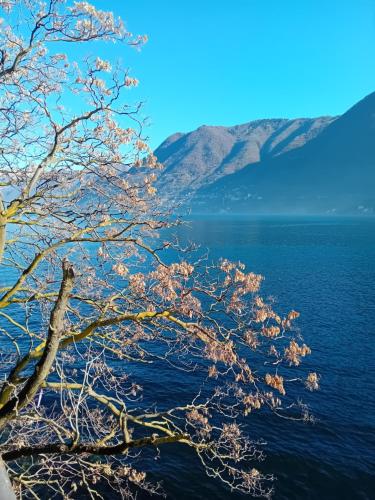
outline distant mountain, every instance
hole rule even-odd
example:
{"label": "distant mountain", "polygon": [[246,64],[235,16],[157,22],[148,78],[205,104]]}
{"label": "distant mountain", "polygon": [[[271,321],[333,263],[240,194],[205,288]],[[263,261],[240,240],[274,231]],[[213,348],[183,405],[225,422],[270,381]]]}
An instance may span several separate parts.
{"label": "distant mountain", "polygon": [[188,134],[176,134],[167,139],[155,152],[166,168],[158,183],[159,190],[164,197],[184,202],[193,212],[264,213],[340,213],[344,214],[375,213],[375,92],[361,101],[339,118],[324,117],[315,119],[278,120],[261,120],[233,127],[202,127]]}
{"label": "distant mountain", "polygon": [[342,214],[375,213],[375,93],[372,93],[330,124],[313,139],[301,147],[285,153],[275,158],[267,158],[238,172],[226,177],[199,190],[191,202],[196,211],[212,211],[266,213],[338,213]]}
{"label": "distant mountain", "polygon": [[323,117],[314,119],[296,119],[292,120],[284,119],[260,120],[241,125],[231,127],[213,126],[203,126],[192,132],[185,134],[177,133],[167,138],[155,152],[160,162],[164,164],[164,170],[158,184],[159,191],[165,196],[180,199],[186,197],[190,198],[196,191],[251,164],[266,160],[302,146],[316,136],[335,119],[330,117]]}

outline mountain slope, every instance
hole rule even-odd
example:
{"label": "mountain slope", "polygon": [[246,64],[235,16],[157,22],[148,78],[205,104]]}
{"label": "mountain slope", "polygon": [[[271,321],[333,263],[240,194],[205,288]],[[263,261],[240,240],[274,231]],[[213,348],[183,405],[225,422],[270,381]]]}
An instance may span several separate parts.
{"label": "mountain slope", "polygon": [[163,196],[176,198],[191,197],[196,191],[249,165],[272,158],[286,152],[302,146],[322,132],[335,119],[330,117],[322,117],[314,119],[300,119],[290,120],[286,119],[258,120],[245,124],[231,127],[203,126],[188,134],[177,133],[167,139],[155,152],[160,162],[164,163],[165,168],[157,186]]}
{"label": "mountain slope", "polygon": [[195,211],[218,211],[264,213],[352,213],[375,211],[375,93],[372,93],[354,106],[342,116],[328,125],[319,135],[299,148],[285,153],[277,157],[262,158],[258,163],[219,180],[199,190],[191,203]]}

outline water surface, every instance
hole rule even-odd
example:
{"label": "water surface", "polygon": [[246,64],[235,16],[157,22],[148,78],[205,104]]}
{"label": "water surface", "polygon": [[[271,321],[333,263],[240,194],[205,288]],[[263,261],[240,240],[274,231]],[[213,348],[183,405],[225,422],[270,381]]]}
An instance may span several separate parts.
{"label": "water surface", "polygon": [[[354,218],[263,218],[256,220],[243,217],[231,218],[210,218],[192,220],[189,227],[178,230],[182,241],[193,240],[208,249],[212,258],[224,257],[244,262],[249,269],[266,277],[263,287],[264,293],[276,297],[279,308],[283,311],[293,308],[301,313],[299,325],[306,341],[312,348],[312,354],[306,362],[308,367],[321,373],[321,390],[317,393],[304,393],[304,400],[310,405],[316,420],[316,424],[291,423],[272,417],[251,415],[248,420],[248,432],[256,438],[261,436],[267,440],[267,460],[259,467],[276,475],[275,500],[308,499],[371,499],[375,493],[375,399],[374,395],[375,243],[375,219]],[[176,447],[163,450],[161,459],[153,464],[152,468],[165,478],[164,486],[170,499],[220,499],[241,497],[227,491],[222,484],[206,477],[199,463],[188,450]],[[182,377],[173,381],[188,393],[187,381]]]}
{"label": "water surface", "polygon": [[[264,275],[263,296],[272,295],[278,301],[274,309],[284,312],[295,309],[301,313],[298,323],[305,339],[312,349],[312,355],[304,362],[306,367],[321,374],[321,390],[317,393],[303,392],[304,401],[309,404],[317,422],[311,425],[286,421],[265,413],[251,414],[246,421],[247,431],[253,439],[263,438],[267,441],[265,462],[256,466],[265,472],[272,472],[277,478],[275,485],[275,500],[309,499],[314,500],[350,500],[374,498],[375,486],[375,393],[374,389],[375,279],[375,219],[311,218],[211,218],[191,220],[190,225],[178,228],[178,236],[183,244],[191,240],[200,244],[213,260],[223,257],[245,263],[248,269]],[[162,448],[160,459],[150,450],[146,450],[146,456],[137,467],[148,472],[150,479],[162,480],[169,499],[186,500],[190,499],[215,500],[243,497],[230,491],[221,483],[207,477],[197,457],[185,446],[169,445]],[[196,393],[194,374],[180,373],[171,368],[149,365],[145,371],[135,374],[142,379],[146,398],[155,398],[161,406],[172,407],[175,402],[189,402]],[[106,499],[115,498],[111,492]],[[145,498],[143,493],[137,498]]]}

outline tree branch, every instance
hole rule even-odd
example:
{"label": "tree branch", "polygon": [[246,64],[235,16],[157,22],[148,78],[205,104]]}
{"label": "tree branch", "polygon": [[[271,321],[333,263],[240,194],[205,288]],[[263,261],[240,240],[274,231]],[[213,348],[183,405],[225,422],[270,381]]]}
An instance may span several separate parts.
{"label": "tree branch", "polygon": [[0,429],[4,427],[10,419],[14,417],[20,409],[31,402],[40,387],[49,374],[59,348],[60,342],[64,329],[64,318],[70,294],[72,290],[74,281],[74,274],[73,267],[68,261],[63,260],[63,275],[59,295],[50,316],[50,324],[47,339],[43,353],[32,374],[18,395],[7,402],[0,410]]}
{"label": "tree branch", "polygon": [[84,454],[88,454],[100,456],[110,455],[111,456],[121,454],[132,448],[138,448],[146,446],[158,446],[167,443],[172,443],[189,440],[189,436],[184,434],[174,434],[176,435],[159,437],[151,436],[133,440],[127,443],[123,442],[116,445],[108,446],[99,446],[94,443],[75,445],[70,446],[65,444],[55,443],[37,447],[29,446],[6,452],[2,456],[3,460],[10,461],[32,456],[44,454],[66,454],[71,455]]}

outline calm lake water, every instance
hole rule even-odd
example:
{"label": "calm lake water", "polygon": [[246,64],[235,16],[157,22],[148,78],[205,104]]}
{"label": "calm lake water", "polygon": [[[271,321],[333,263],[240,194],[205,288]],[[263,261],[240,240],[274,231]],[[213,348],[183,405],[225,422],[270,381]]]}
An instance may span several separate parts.
{"label": "calm lake water", "polygon": [[[315,424],[291,423],[273,416],[251,415],[247,421],[247,430],[253,438],[263,437],[267,442],[267,460],[258,468],[276,474],[274,499],[346,499],[350,500],[375,498],[375,362],[374,358],[375,318],[375,219],[309,218],[267,218],[256,220],[245,218],[213,218],[192,220],[189,228],[180,228],[179,235],[183,241],[193,240],[209,250],[212,258],[224,257],[244,262],[250,269],[265,276],[264,293],[276,297],[281,312],[293,308],[301,312],[299,324],[305,339],[312,348],[312,354],[305,364],[321,374],[321,390],[316,393],[303,393],[303,400],[309,404],[316,419]],[[164,487],[171,499],[220,499],[241,497],[231,493],[220,483],[206,477],[199,463],[187,449],[165,447],[158,461],[150,458],[148,465],[159,479],[164,477]],[[173,380],[176,390],[189,393],[190,381],[184,376]],[[160,387],[171,382],[171,373],[158,373]],[[173,397],[166,388],[165,398]]]}
{"label": "calm lake water", "polygon": [[[179,228],[178,235],[182,242],[193,240],[209,251],[210,260],[223,257],[244,262],[248,269],[264,275],[263,295],[273,295],[277,300],[277,310],[284,312],[294,308],[301,313],[298,323],[306,341],[312,347],[312,355],[303,363],[306,367],[321,374],[321,390],[316,393],[302,391],[304,401],[309,404],[316,419],[314,424],[294,423],[263,413],[250,415],[246,420],[247,433],[255,439],[262,438],[267,441],[265,462],[253,465],[265,472],[271,472],[276,476],[274,500],[324,500],[329,499],[350,500],[375,498],[375,363],[374,359],[375,309],[375,219],[291,218],[264,218],[260,219],[215,217],[191,220],[190,226]],[[189,449],[179,445],[168,445],[161,449],[160,458],[146,449],[147,457],[140,462],[139,468],[148,472],[150,479],[162,480],[169,499],[201,499],[210,500],[245,497],[232,493],[221,483],[206,476],[199,461]],[[161,405],[172,406],[175,401],[188,402],[196,392],[194,376],[171,369],[151,367],[139,374],[145,389],[145,397],[158,400]],[[113,493],[108,494],[107,499],[114,499]],[[138,498],[146,498],[142,493]]]}

